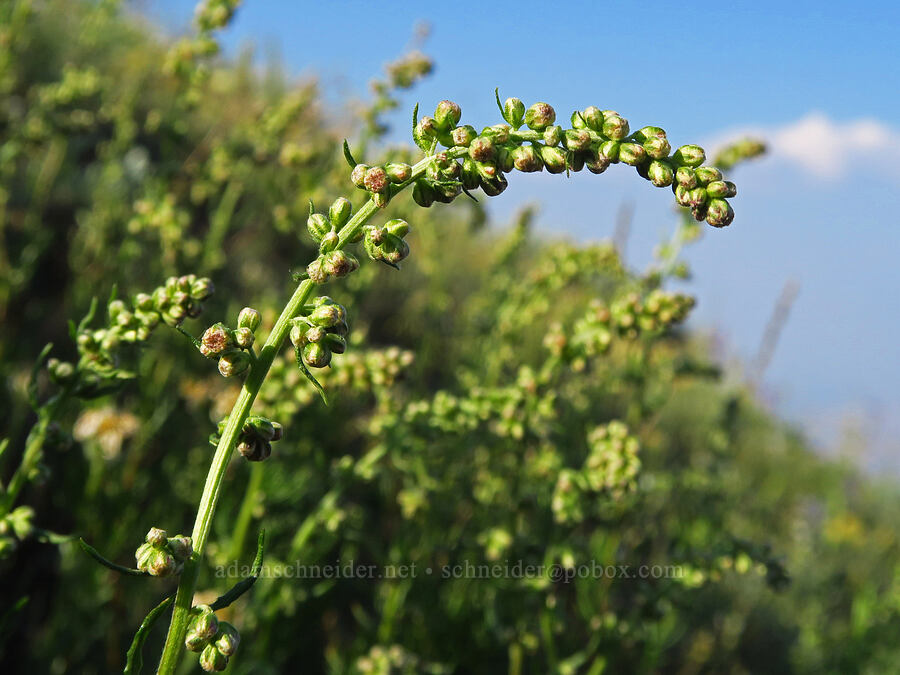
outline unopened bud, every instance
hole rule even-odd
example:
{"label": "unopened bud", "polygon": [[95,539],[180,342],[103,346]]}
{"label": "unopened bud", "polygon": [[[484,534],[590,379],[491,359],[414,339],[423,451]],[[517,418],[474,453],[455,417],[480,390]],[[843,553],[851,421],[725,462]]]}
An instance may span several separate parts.
{"label": "unopened bud", "polygon": [[481,182],[481,188],[487,196],[496,196],[500,194],[509,186],[505,176],[501,174],[492,179],[482,177]]}
{"label": "unopened bud", "polygon": [[717,168],[709,166],[701,166],[693,170],[700,184],[705,186],[712,182],[722,180],[722,174]]}
{"label": "unopened bud", "polygon": [[390,181],[397,184],[406,182],[412,176],[412,169],[408,164],[402,163],[388,163],[384,168],[387,175]]}
{"label": "unopened bud", "polygon": [[604,120],[602,128],[602,133],[607,137],[613,140],[620,140],[628,136],[629,130],[629,124],[627,120],[614,112],[610,111],[612,114],[604,114]]}
{"label": "unopened bud", "polygon": [[540,151],[541,158],[548,172],[554,174],[565,172],[567,167],[566,154],[563,150],[555,147],[541,146]]}
{"label": "unopened bud", "polygon": [[616,141],[605,141],[600,147],[600,152],[610,163],[619,163],[620,142]]}
{"label": "unopened bud", "polygon": [[695,145],[683,145],[673,154],[673,160],[678,164],[691,167],[699,167],[705,160],[705,152],[702,147]]}
{"label": "unopened bud", "polygon": [[564,133],[561,126],[557,125],[552,125],[543,130],[543,140],[546,145],[551,146],[558,146],[564,136]]}
{"label": "unopened bud", "polygon": [[647,155],[654,159],[662,159],[667,157],[672,149],[668,140],[665,136],[653,136],[643,141],[643,148]]}
{"label": "unopened bud", "polygon": [[228,661],[228,657],[223,654],[212,644],[208,644],[203,650],[199,659],[199,663],[202,669],[207,672],[213,672],[224,671],[227,666]]}
{"label": "unopened bud", "polygon": [[227,352],[220,356],[218,363],[218,369],[221,375],[225,377],[231,377],[239,375],[245,372],[249,367],[251,362],[251,358],[247,352],[239,350],[233,350]]}
{"label": "unopened bud", "polygon": [[414,184],[412,193],[414,201],[420,206],[427,208],[431,206],[434,202],[434,191],[429,182],[423,179],[420,179]]}
{"label": "unopened bud", "polygon": [[731,196],[729,188],[725,181],[718,180],[709,183],[706,187],[708,195],[712,198],[725,198]]}
{"label": "unopened bud", "polygon": [[331,361],[332,355],[329,349],[325,346],[319,343],[307,343],[302,350],[302,357],[307,365],[318,368],[326,367]]}
{"label": "unopened bud", "polygon": [[588,128],[598,133],[602,133],[604,118],[603,114],[596,106],[589,106],[582,111],[581,115]]}
{"label": "unopened bud", "polygon": [[525,114],[525,107],[523,102],[517,98],[507,98],[503,106],[504,112],[504,119],[515,129],[520,128],[524,120]]}
{"label": "unopened bud", "polygon": [[248,328],[239,328],[235,330],[235,343],[242,349],[249,349],[254,344],[255,338],[252,330]]}
{"label": "unopened bud", "polygon": [[468,147],[470,144],[478,135],[474,127],[470,125],[466,125],[455,128],[451,133],[451,136],[454,146],[463,147]]}
{"label": "unopened bud", "polygon": [[341,228],[349,220],[352,210],[352,206],[349,200],[341,196],[333,202],[329,209],[329,219],[333,228]]}
{"label": "unopened bud", "polygon": [[582,158],[583,165],[587,167],[590,172],[596,174],[601,174],[608,168],[611,162],[604,154],[592,149],[578,155]]}
{"label": "unopened bud", "polygon": [[496,149],[493,141],[488,137],[480,136],[472,140],[468,148],[469,156],[474,160],[478,162],[486,162],[492,160],[496,155]]}
{"label": "unopened bud", "polygon": [[538,172],[542,170],[543,164],[538,153],[534,147],[530,145],[524,145],[516,148],[512,151],[513,162],[516,169],[523,172]]}
{"label": "unopened bud", "polygon": [[191,536],[177,535],[168,539],[168,548],[178,563],[182,563],[189,559],[193,552]]}
{"label": "unopened bud", "polygon": [[316,213],[309,216],[307,223],[307,227],[310,234],[317,243],[332,229],[331,224],[324,214]]}
{"label": "unopened bud", "polygon": [[247,328],[253,331],[257,330],[261,322],[261,314],[255,309],[248,307],[244,307],[239,314],[237,324],[238,328]]}
{"label": "unopened bud", "polygon": [[689,167],[681,166],[676,169],[675,176],[675,181],[681,186],[687,189],[692,189],[697,187],[699,183],[693,170]]}
{"label": "unopened bud", "polygon": [[542,102],[538,102],[529,107],[525,113],[524,120],[527,126],[533,130],[538,131],[542,131],[555,122],[556,116],[555,110],[549,104]]}
{"label": "unopened bud", "polygon": [[214,644],[218,651],[227,657],[231,657],[235,652],[240,642],[240,635],[236,628],[227,622],[220,622],[218,631],[214,639]]}
{"label": "unopened bud", "polygon": [[367,164],[357,164],[351,172],[351,182],[357,187],[364,188],[365,184],[365,178],[366,174],[370,168]]}
{"label": "unopened bud", "polygon": [[459,122],[461,118],[461,110],[459,105],[454,102],[448,100],[444,100],[439,103],[436,108],[434,118],[437,127],[442,130],[448,130],[454,128]]}
{"label": "unopened bud", "polygon": [[707,209],[706,219],[709,224],[715,227],[724,227],[730,224],[734,218],[734,213],[731,206],[725,199],[710,199]]}
{"label": "unopened bud", "polygon": [[633,166],[640,164],[646,160],[646,153],[641,145],[634,143],[624,142],[620,144],[619,155],[619,160],[624,163]]}
{"label": "unopened bud", "polygon": [[591,138],[589,132],[585,129],[570,129],[565,132],[565,137],[566,145],[569,150],[578,151],[585,150],[591,145]]}
{"label": "unopened bud", "polygon": [[669,164],[661,160],[653,160],[650,164],[647,170],[647,177],[655,187],[665,187],[671,185],[674,179],[674,172]]}

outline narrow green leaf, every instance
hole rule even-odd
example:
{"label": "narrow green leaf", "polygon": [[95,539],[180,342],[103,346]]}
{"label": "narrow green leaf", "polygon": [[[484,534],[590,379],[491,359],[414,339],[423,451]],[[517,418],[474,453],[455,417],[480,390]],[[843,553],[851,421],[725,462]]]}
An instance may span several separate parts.
{"label": "narrow green leaf", "polygon": [[27,394],[29,403],[35,411],[39,408],[39,403],[37,397],[37,381],[38,375],[44,364],[53,346],[53,343],[47,343],[41,351],[32,367],[27,387]]}
{"label": "narrow green leaf", "polygon": [[219,610],[229,606],[231,604],[252,587],[258,578],[261,570],[263,560],[266,536],[266,532],[263,528],[258,537],[258,544],[256,556],[253,563],[250,576],[240,581],[227,592],[215,600],[210,606],[213,611]]}
{"label": "narrow green leaf", "polygon": [[138,569],[125,567],[112,562],[102,556],[99,552],[84,541],[83,538],[79,538],[79,543],[82,549],[98,563],[112,570],[125,575],[134,576],[149,576],[149,574]]}
{"label": "narrow green leaf", "polygon": [[298,366],[307,379],[310,381],[317,390],[322,398],[326,406],[329,405],[327,395],[324,389],[308,369],[303,361],[301,350],[295,346],[295,353]]}
{"label": "narrow green leaf", "polygon": [[499,94],[499,86],[495,90],[495,99],[500,113],[504,120],[511,124],[506,118],[506,114],[503,106],[500,99]]}
{"label": "narrow green leaf", "polygon": [[358,164],[351,153],[348,141],[344,138],[343,145],[343,150],[344,156],[351,168],[355,168]]}
{"label": "narrow green leaf", "polygon": [[187,331],[179,324],[175,326],[176,330],[189,339],[195,347],[199,349],[201,346],[201,341]]}
{"label": "narrow green leaf", "polygon": [[145,617],[135,635],[130,647],[127,652],[125,669],[123,671],[123,675],[139,675],[143,665],[142,656],[142,648],[150,629],[159,617],[174,601],[174,595],[166,598]]}

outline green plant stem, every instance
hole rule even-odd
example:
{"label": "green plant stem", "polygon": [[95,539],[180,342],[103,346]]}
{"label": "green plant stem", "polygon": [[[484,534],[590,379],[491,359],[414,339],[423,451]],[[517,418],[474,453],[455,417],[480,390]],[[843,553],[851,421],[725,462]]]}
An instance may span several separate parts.
{"label": "green plant stem", "polygon": [[[214,454],[209,470],[192,532],[193,556],[185,563],[176,595],[175,604],[163,652],[158,669],[159,674],[173,674],[182,654],[201,560],[209,534],[223,478],[238,436],[248,416],[276,355],[282,347],[291,327],[291,319],[298,315],[316,288],[316,284],[307,278],[300,283],[277,320],[263,347],[252,366],[229,417]],[[359,233],[364,225],[379,209],[371,199],[357,211],[340,231],[337,249],[345,248]],[[427,156],[412,168],[411,178],[397,187],[397,191],[404,189],[425,173],[426,168],[434,160]],[[457,158],[467,153],[467,148],[455,148],[446,152],[449,157]]]}

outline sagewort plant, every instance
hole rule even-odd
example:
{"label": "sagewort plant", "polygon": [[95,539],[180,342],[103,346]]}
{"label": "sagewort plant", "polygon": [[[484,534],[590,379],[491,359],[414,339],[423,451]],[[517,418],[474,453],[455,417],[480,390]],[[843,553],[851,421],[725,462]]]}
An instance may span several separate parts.
{"label": "sagewort plant", "polygon": [[[319,252],[295,278],[296,288],[265,339],[258,341],[261,313],[248,306],[235,317],[214,322],[197,339],[181,326],[185,318],[196,318],[213,290],[213,280],[189,275],[171,278],[150,293],[108,301],[106,326],[91,328],[96,306],[72,332],[79,353],[77,362],[48,361],[48,371],[60,390],[42,405],[22,462],[3,497],[4,537],[25,538],[31,525],[28,507],[12,508],[37,461],[56,409],[69,396],[87,398],[107,393],[134,374],[121,366],[123,352],[147,340],[155,328],[164,323],[184,332],[225,377],[244,380],[235,406],[210,435],[215,449],[190,536],[152,527],[135,552],[135,568],[113,564],[84,542],[84,549],[101,563],[121,573],[146,577],[179,577],[178,591],[151,611],[138,630],[127,657],[126,673],[141,670],[141,649],[149,629],[170,606],[174,608],[158,672],[173,673],[186,650],[199,654],[199,664],[207,671],[223,670],[240,643],[238,630],[215,615],[252,586],[262,562],[264,535],[260,537],[253,573],[211,604],[195,604],[195,591],[227,465],[236,449],[248,462],[267,460],[284,432],[279,421],[251,413],[276,357],[290,341],[297,366],[326,397],[311,370],[324,368],[346,351],[352,315],[340,302],[340,286],[321,288],[355,273],[364,257],[397,269],[411,252],[406,240],[411,225],[403,219],[379,220],[380,211],[409,188],[414,201],[423,208],[465,197],[501,195],[513,171],[567,174],[586,170],[599,175],[615,164],[629,165],[654,186],[672,189],[677,204],[716,228],[730,225],[735,215],[728,201],[737,191],[717,167],[706,166],[703,148],[685,144],[674,151],[663,128],[647,125],[633,132],[627,119],[615,111],[592,106],[572,113],[567,124],[558,124],[555,108],[541,101],[528,106],[514,97],[502,102],[496,94],[502,122],[482,129],[463,123],[459,105],[441,100],[431,117],[413,114],[413,140],[424,155],[416,164],[393,162],[372,166],[359,162],[346,142],[343,148],[356,194],[337,198],[322,212],[311,203],[306,227]],[[630,339],[664,330],[685,318],[693,303],[690,297],[656,289],[644,297],[626,296],[608,305],[594,305],[569,334],[553,326],[544,341],[552,356],[565,361],[577,359],[579,353],[604,353],[616,335]],[[552,508],[558,523],[580,519],[578,494],[603,491],[615,496],[630,492],[639,466],[637,440],[621,421],[596,428],[589,438],[591,450],[583,471],[562,470],[556,483]],[[199,59],[216,51],[209,34],[229,21],[236,2],[204,2],[197,20],[201,33],[175,47],[165,68],[191,81],[203,78]],[[735,146],[729,165],[760,150]]]}
{"label": "sagewort plant", "polygon": [[[365,201],[355,211],[349,198],[340,196],[322,213],[311,203],[306,229],[319,246],[318,254],[295,279],[299,283],[259,349],[255,349],[261,314],[247,306],[232,323],[216,322],[194,341],[201,355],[215,361],[222,376],[244,378],[235,406],[212,435],[216,446],[190,537],[169,534],[154,526],[138,550],[136,572],[156,576],[181,575],[159,672],[173,673],[185,650],[200,653],[200,664],[206,671],[223,670],[240,641],[236,628],[216,619],[216,612],[249,587],[252,576],[213,604],[193,606],[197,578],[227,466],[236,448],[247,461],[264,461],[284,432],[278,421],[250,414],[276,356],[290,341],[298,368],[325,394],[310,369],[324,368],[346,350],[351,321],[349,311],[321,288],[356,272],[360,255],[395,268],[411,253],[405,238],[411,227],[405,220],[377,221],[379,211],[409,187],[416,203],[427,208],[437,202],[449,203],[463,195],[497,196],[505,190],[513,171],[565,174],[586,169],[599,175],[615,164],[627,164],[656,187],[671,187],[678,205],[688,207],[694,218],[721,228],[731,223],[735,215],[727,199],[736,195],[736,187],[716,168],[704,165],[706,152],[698,145],[684,145],[673,151],[664,129],[651,125],[632,131],[627,119],[615,111],[591,107],[572,113],[567,129],[558,124],[555,109],[544,101],[527,106],[515,97],[502,102],[496,97],[503,122],[481,129],[462,124],[461,108],[451,100],[440,101],[433,116],[413,117],[413,139],[425,156],[416,164],[394,163],[372,166],[357,161],[346,141],[343,150],[350,167],[350,181],[364,193]],[[657,291],[645,298],[629,297],[608,308],[595,308],[579,330],[602,350],[614,331],[626,335],[662,329],[684,319],[693,302],[685,296]],[[565,521],[574,489],[626,491],[635,474],[635,442],[622,423],[615,423],[597,430],[592,442],[597,449],[588,460],[592,480],[581,486],[575,476],[561,478],[553,508]],[[148,310],[176,306],[209,292],[209,280],[172,279],[157,295],[136,299],[131,311],[119,301],[110,304],[110,318],[125,331]],[[138,651],[148,625],[174,601],[170,597],[149,616],[135,642]],[[105,336],[91,336],[89,344],[102,343]],[[72,366],[56,364],[55,371],[68,371]],[[263,553],[261,537],[256,569]]]}

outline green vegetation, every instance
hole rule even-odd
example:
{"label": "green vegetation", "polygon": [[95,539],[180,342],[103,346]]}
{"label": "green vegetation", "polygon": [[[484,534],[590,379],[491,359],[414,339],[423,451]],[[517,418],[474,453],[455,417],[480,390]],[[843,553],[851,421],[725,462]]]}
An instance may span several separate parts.
{"label": "green vegetation", "polygon": [[[698,146],[683,146],[671,156],[665,133],[629,130],[623,117],[591,107],[573,115],[569,131],[555,126],[548,105],[499,104],[512,129],[459,127],[459,111],[445,101],[415,126],[421,152],[384,145],[384,114],[431,66],[417,53],[394,62],[351,128],[331,124],[313,82],[299,85],[251,66],[215,62],[215,31],[230,18],[233,2],[204,3],[197,36],[167,46],[112,2],[13,1],[0,7],[0,363],[4,374],[0,567],[0,659],[19,671],[100,673],[156,665],[173,614],[169,655],[197,651],[202,667],[240,672],[508,673],[723,672],[891,672],[900,662],[900,535],[891,518],[900,502],[895,489],[819,456],[740,388],[722,382],[707,345],[679,327],[695,301],[665,286],[689,273],[681,249],[702,231],[687,213],[718,226],[731,221],[734,186],[702,163]],[[618,159],[658,186],[674,185],[680,212],[653,268],[628,270],[611,244],[583,246],[541,239],[531,232],[529,211],[505,227],[487,226],[481,204],[458,196],[463,188],[491,195],[504,189],[503,168],[601,171]],[[763,149],[743,141],[723,153],[727,169]],[[372,164],[352,171],[361,190],[341,201],[349,186],[345,153]],[[356,260],[342,249],[359,235],[357,251],[385,264]],[[313,282],[355,271],[328,288],[325,300]],[[279,321],[294,271],[301,285]],[[307,369],[327,365],[314,374],[330,401],[326,408]],[[316,215],[309,203],[333,205]],[[434,159],[437,140],[450,148]],[[254,336],[270,334],[259,351]]]}

